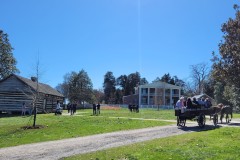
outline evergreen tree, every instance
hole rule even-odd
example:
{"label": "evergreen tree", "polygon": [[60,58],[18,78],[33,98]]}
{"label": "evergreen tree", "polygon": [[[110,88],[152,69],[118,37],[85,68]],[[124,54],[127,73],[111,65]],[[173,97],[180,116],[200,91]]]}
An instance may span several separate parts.
{"label": "evergreen tree", "polygon": [[220,43],[219,46],[219,55],[216,55],[213,51],[213,66],[212,75],[215,81],[218,82],[222,82],[222,81],[226,82],[226,86],[224,88],[224,95],[226,100],[231,103],[235,107],[240,105],[240,99],[239,101],[240,93],[239,95],[240,85],[239,77],[240,73],[240,15],[239,6],[234,4],[234,8],[236,12],[235,17],[234,19],[230,18],[227,22],[222,25],[223,39]]}
{"label": "evergreen tree", "polygon": [[222,79],[231,84],[236,86],[236,87],[240,88],[240,83],[239,79],[240,71],[240,13],[238,5],[234,5],[235,11],[236,9],[235,19],[230,18],[227,22],[222,25],[223,39],[219,45],[219,56],[217,56],[214,52],[213,55],[213,59],[212,59],[214,63],[213,66],[213,75],[216,80]]}
{"label": "evergreen tree", "polygon": [[169,73],[165,74],[164,74],[160,80],[160,81],[164,82],[175,85],[174,79],[171,77]]}
{"label": "evergreen tree", "polygon": [[126,94],[129,95],[134,94],[135,90],[135,86],[136,87],[140,84],[141,76],[140,78],[140,73],[138,72],[134,73],[129,74],[127,79]]}
{"label": "evergreen tree", "polygon": [[105,103],[108,104],[113,103],[115,102],[115,98],[114,94],[115,96],[116,86],[116,80],[112,72],[108,71],[104,76],[104,81],[103,86],[105,97]]}
{"label": "evergreen tree", "polygon": [[8,37],[9,36],[0,29],[0,80],[7,77],[8,76],[13,73],[15,73],[19,72],[16,66],[17,61],[14,59],[12,51],[13,49],[9,41]]}
{"label": "evergreen tree", "polygon": [[93,88],[91,80],[88,75],[84,70],[82,70],[78,73],[74,72],[72,72],[69,78],[69,83],[68,81],[69,89],[69,97],[70,101],[76,101],[80,103],[81,104],[85,102],[92,102],[93,98]]}
{"label": "evergreen tree", "polygon": [[127,87],[126,89],[127,85],[127,81],[128,77],[126,75],[122,75],[118,77],[116,81],[116,84],[118,87],[119,85],[122,91],[122,93],[125,97],[127,94]]}

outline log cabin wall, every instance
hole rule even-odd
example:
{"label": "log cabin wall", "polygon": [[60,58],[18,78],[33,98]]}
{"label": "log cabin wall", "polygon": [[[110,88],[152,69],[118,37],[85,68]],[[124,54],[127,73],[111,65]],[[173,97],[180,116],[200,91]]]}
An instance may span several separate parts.
{"label": "log cabin wall", "polygon": [[4,112],[8,112],[17,111],[21,112],[22,108],[23,101],[24,102],[25,102],[27,106],[32,103],[32,99],[29,97],[28,97],[24,94],[20,92],[10,92],[12,93],[6,92],[0,92],[0,111]]}
{"label": "log cabin wall", "polygon": [[27,86],[27,85],[20,81],[15,77],[9,77],[6,81],[2,81],[0,84],[0,111],[5,111],[9,112],[16,111],[21,111],[23,102],[27,103],[26,104],[26,105],[31,103],[32,102],[31,95],[33,94],[28,92],[33,92],[30,87]]}
{"label": "log cabin wall", "polygon": [[57,101],[58,101],[62,104],[64,100],[64,98],[62,97],[58,97],[58,96],[43,94],[45,95],[41,95],[40,94],[39,99],[37,104],[38,112],[47,113],[49,113],[54,112],[56,107]]}

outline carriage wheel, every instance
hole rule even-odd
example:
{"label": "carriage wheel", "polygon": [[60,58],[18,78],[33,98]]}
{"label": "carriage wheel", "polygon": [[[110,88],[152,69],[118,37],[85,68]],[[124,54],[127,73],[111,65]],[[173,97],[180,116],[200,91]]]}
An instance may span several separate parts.
{"label": "carriage wheel", "polygon": [[214,126],[217,126],[218,122],[218,115],[216,114],[213,115],[213,120]]}
{"label": "carriage wheel", "polygon": [[206,122],[205,115],[204,114],[200,114],[198,118],[198,124],[200,128],[201,126],[201,128],[205,126],[205,120]]}

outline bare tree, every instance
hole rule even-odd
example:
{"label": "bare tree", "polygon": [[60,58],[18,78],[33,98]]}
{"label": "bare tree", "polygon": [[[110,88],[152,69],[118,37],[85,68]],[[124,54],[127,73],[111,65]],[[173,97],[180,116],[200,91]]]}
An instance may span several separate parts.
{"label": "bare tree", "polygon": [[38,51],[36,63],[34,67],[33,65],[34,72],[36,72],[32,74],[34,75],[30,77],[34,78],[34,82],[35,80],[37,84],[36,87],[37,88],[34,88],[36,92],[34,92],[32,96],[33,114],[34,118],[33,121],[33,125],[34,129],[36,126],[37,110],[37,104],[39,100],[39,86],[40,70],[40,66],[39,53]]}
{"label": "bare tree", "polygon": [[207,79],[209,75],[209,68],[207,64],[208,63],[199,63],[201,64],[192,65],[190,66],[191,72],[192,83],[193,83],[196,89],[195,89],[197,94],[203,93],[204,91],[204,81],[207,80]]}
{"label": "bare tree", "polygon": [[39,66],[40,62],[39,61],[39,56],[36,64],[36,80],[37,84],[36,91],[36,99],[35,97],[33,102],[34,112],[34,116],[33,127],[37,126],[36,125],[36,121],[37,109],[37,104],[39,97]]}

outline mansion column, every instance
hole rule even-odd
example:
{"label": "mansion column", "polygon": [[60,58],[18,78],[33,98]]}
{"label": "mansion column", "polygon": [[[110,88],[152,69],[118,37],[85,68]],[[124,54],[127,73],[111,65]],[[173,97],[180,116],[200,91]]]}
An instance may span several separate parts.
{"label": "mansion column", "polygon": [[147,104],[149,105],[150,103],[150,88],[147,88],[148,94]]}
{"label": "mansion column", "polygon": [[165,86],[163,89],[163,105],[165,106],[166,105],[165,102],[166,99],[165,94]]}
{"label": "mansion column", "polygon": [[181,94],[180,91],[181,93],[180,89],[178,89],[179,97],[178,99],[180,99]]}
{"label": "mansion column", "polygon": [[139,87],[139,108],[141,106],[141,102],[142,94],[142,90],[140,86]]}
{"label": "mansion column", "polygon": [[172,98],[172,92],[173,94],[172,89],[170,89],[170,105],[171,107],[173,103]]}

